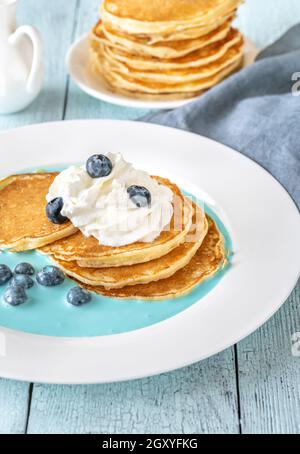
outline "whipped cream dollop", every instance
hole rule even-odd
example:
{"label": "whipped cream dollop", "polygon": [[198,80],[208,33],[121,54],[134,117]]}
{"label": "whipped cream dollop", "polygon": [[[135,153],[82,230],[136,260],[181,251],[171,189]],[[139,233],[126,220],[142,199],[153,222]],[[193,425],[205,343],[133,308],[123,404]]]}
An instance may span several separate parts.
{"label": "whipped cream dollop", "polygon": [[[109,176],[97,178],[91,178],[87,172],[85,166],[71,166],[59,174],[52,183],[46,198],[48,203],[56,197],[63,197],[63,208],[61,214],[66,217],[87,237],[92,236],[96,238],[100,244],[114,247],[126,245],[139,241],[144,242],[153,242],[170,222],[173,214],[173,192],[167,187],[160,184],[147,173],[136,169],[129,163],[124,160],[120,153],[107,153],[106,156],[111,160],[113,167]],[[132,185],[143,186],[149,190],[151,195],[151,205],[146,207],[137,207],[129,197],[127,190]]]}

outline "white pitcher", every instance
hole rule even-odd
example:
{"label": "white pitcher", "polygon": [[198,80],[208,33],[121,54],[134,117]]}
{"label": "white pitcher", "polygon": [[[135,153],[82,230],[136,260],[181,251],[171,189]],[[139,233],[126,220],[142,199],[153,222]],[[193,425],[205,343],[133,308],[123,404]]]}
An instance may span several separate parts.
{"label": "white pitcher", "polygon": [[41,90],[43,79],[42,48],[40,36],[37,30],[30,26],[25,25],[17,28],[16,21],[16,9],[20,0],[0,0],[0,114],[17,112],[25,108],[34,100]]}

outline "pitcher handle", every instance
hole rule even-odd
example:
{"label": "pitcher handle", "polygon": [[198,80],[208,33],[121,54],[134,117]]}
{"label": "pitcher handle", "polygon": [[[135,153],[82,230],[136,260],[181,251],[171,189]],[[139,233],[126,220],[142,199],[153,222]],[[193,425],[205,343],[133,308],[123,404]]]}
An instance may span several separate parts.
{"label": "pitcher handle", "polygon": [[38,31],[32,26],[25,25],[20,27],[10,36],[9,40],[11,44],[15,44],[19,40],[21,36],[26,35],[30,38],[33,46],[33,56],[31,69],[27,80],[26,89],[29,94],[33,93],[37,90],[37,86],[40,82],[41,77],[42,53],[42,43],[40,35]]}

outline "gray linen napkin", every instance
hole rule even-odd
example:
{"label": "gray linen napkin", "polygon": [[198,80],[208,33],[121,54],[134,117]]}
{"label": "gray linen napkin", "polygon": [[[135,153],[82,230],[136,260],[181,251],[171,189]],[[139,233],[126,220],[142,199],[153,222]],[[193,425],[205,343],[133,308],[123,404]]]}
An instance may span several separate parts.
{"label": "gray linen napkin", "polygon": [[300,208],[300,86],[296,79],[300,80],[300,24],[288,31],[281,39],[261,53],[254,64],[230,77],[197,99],[181,107],[171,111],[161,111],[147,115],[142,120],[186,130],[212,138],[237,150],[260,164],[274,176],[287,190]]}

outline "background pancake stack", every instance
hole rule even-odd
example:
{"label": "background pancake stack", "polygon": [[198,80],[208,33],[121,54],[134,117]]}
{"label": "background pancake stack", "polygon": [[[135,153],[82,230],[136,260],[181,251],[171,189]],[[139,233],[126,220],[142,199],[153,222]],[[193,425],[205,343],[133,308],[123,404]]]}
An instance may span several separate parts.
{"label": "background pancake stack", "polygon": [[242,66],[244,41],[240,32],[231,26],[241,0],[104,0],[101,9],[101,18],[92,30],[91,37],[91,68],[97,76],[103,76],[115,91],[130,93],[137,97],[170,98],[192,97],[211,87]]}

